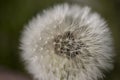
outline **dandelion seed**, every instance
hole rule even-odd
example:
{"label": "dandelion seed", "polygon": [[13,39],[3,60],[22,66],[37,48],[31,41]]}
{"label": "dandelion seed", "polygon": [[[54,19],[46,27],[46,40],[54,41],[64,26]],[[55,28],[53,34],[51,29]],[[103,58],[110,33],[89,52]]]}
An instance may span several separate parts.
{"label": "dandelion seed", "polygon": [[47,42],[49,41],[45,41],[45,44],[49,43]]}
{"label": "dandelion seed", "polygon": [[[97,80],[104,77],[103,71],[107,71],[112,69],[113,67],[112,63],[114,54],[113,53],[111,32],[107,26],[106,22],[102,19],[98,13],[93,13],[89,7],[81,7],[77,5],[61,4],[63,5],[58,5],[51,9],[46,10],[42,15],[37,16],[34,20],[30,22],[28,26],[25,27],[29,28],[23,33],[21,48],[23,52],[22,53],[22,58],[29,64],[25,64],[31,66],[27,66],[29,72],[34,76],[34,80],[37,76],[38,80]],[[38,57],[32,62],[29,61],[32,60],[30,59]],[[25,44],[28,43],[29,45]],[[32,57],[27,57],[30,56]]]}
{"label": "dandelion seed", "polygon": [[47,40],[51,39],[49,38],[48,36]]}
{"label": "dandelion seed", "polygon": [[53,39],[55,37],[53,36],[50,38]]}
{"label": "dandelion seed", "polygon": [[41,38],[40,36],[39,40],[43,39]]}
{"label": "dandelion seed", "polygon": [[40,50],[43,50],[43,48],[40,48]]}

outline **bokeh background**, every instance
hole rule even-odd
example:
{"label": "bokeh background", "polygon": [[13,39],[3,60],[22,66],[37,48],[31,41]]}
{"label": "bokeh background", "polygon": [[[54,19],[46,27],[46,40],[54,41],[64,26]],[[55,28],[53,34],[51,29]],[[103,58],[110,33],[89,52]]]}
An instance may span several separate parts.
{"label": "bokeh background", "polygon": [[[25,80],[30,80],[30,76],[25,69],[22,61],[20,58],[20,51],[19,49],[21,32],[22,32],[24,25],[26,25],[29,21],[31,19],[36,16],[37,13],[41,13],[42,11],[43,10],[53,6],[53,5],[66,2],[72,4],[76,3],[82,5],[86,5],[90,6],[93,10],[94,11],[98,12],[101,16],[105,18],[109,25],[110,29],[111,29],[115,45],[115,55],[116,53],[115,61],[114,66],[115,64],[114,70],[108,73],[106,73],[107,77],[103,80],[120,80],[120,0],[0,0],[0,80],[9,80],[11,79],[7,79],[1,78],[1,74],[2,76],[7,74],[7,76],[11,74],[12,74],[12,78],[13,77],[17,76],[14,74],[22,75],[22,77],[28,77]],[[24,79],[20,79],[21,76],[18,77],[10,80],[22,80]]]}

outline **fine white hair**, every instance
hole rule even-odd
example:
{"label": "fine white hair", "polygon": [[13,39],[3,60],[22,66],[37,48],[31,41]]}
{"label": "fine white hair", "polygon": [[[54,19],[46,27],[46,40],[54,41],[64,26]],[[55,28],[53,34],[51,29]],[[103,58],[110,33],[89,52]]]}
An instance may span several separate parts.
{"label": "fine white hair", "polygon": [[[104,71],[108,71],[112,69],[113,67],[112,63],[113,61],[112,56],[113,58],[113,53],[112,42],[111,33],[105,21],[98,13],[92,12],[90,8],[85,6],[86,7],[82,7],[78,5],[70,5],[66,3],[66,4],[57,5],[52,8],[43,11],[43,13],[38,15],[30,21],[28,25],[26,25],[22,35],[21,41],[21,45],[20,47],[22,51],[21,55],[23,60],[25,61],[26,68],[28,72],[32,74],[34,79],[41,80],[97,80],[104,77]],[[65,54],[66,56],[65,52],[63,55],[58,55],[58,52],[55,52],[56,46],[54,46],[55,43],[54,38],[59,35],[64,35],[65,31],[66,32],[69,31],[73,34],[74,38],[74,43],[78,43],[76,42],[79,41],[82,43],[76,44],[80,46],[78,55],[76,52],[76,57],[74,54],[74,58],[69,57],[71,58],[70,59],[64,56]],[[75,46],[77,45],[73,45],[73,47]]]}

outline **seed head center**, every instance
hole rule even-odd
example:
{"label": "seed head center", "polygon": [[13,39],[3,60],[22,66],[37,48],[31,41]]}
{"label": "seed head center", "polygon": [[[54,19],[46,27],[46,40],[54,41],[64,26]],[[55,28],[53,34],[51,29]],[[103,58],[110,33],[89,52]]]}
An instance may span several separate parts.
{"label": "seed head center", "polygon": [[54,49],[55,53],[61,56],[69,58],[73,58],[77,55],[81,53],[80,50],[83,44],[79,41],[76,41],[76,40],[72,32],[68,31],[63,34],[59,35],[57,35],[54,39],[54,44],[55,42],[54,47]]}

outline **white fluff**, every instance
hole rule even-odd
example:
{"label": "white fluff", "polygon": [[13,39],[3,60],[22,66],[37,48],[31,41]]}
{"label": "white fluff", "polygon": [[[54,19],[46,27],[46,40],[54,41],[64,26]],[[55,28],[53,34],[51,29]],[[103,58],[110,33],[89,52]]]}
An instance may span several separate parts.
{"label": "white fluff", "polygon": [[[34,79],[43,80],[97,80],[104,77],[103,71],[108,71],[112,69],[113,68],[112,61],[113,53],[112,44],[111,33],[108,28],[106,22],[102,19],[98,13],[92,13],[90,8],[88,7],[81,7],[77,5],[61,4],[63,5],[58,5],[46,10],[41,14],[39,14],[31,21],[29,23],[26,27],[26,28],[23,32],[22,38],[21,41],[21,47],[22,51],[21,55],[25,62],[26,68],[29,72],[33,75]],[[85,48],[81,48],[81,50],[82,54],[78,56],[73,60],[72,59],[70,60],[68,59],[55,54],[53,44],[54,44],[53,39],[56,35],[62,34],[66,31],[71,31],[75,33],[76,38],[81,40],[81,41],[89,47]],[[92,56],[87,56],[90,55]]]}

